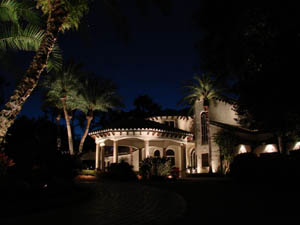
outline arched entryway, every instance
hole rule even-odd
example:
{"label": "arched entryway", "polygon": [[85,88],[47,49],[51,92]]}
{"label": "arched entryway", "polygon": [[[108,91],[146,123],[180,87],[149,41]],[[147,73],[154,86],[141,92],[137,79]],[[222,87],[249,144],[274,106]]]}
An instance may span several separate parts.
{"label": "arched entryway", "polygon": [[160,150],[155,150],[154,153],[154,157],[156,158],[160,158]]}
{"label": "arched entryway", "polygon": [[190,154],[190,164],[191,172],[194,172],[197,168],[197,158],[195,149],[193,149]]}
{"label": "arched entryway", "polygon": [[173,150],[169,149],[166,151],[166,157],[171,161],[171,165],[174,166],[175,164],[175,152]]}

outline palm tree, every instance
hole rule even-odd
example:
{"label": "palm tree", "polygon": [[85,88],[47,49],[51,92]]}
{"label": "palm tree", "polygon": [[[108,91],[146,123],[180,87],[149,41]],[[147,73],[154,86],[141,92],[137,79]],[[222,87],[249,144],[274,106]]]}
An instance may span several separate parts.
{"label": "palm tree", "polygon": [[[212,172],[212,156],[211,137],[210,133],[209,110],[209,103],[212,99],[216,99],[221,97],[220,93],[221,91],[216,80],[209,76],[204,74],[200,75],[202,76],[194,76],[194,81],[195,79],[196,83],[189,86],[185,86],[189,94],[183,98],[183,101],[187,102],[188,104],[193,106],[194,112],[195,114],[195,118],[200,116],[201,115],[196,115],[201,113],[197,107],[200,105],[197,103],[202,103],[206,119],[207,135],[208,139],[209,157],[208,159],[209,163],[209,171]],[[196,123],[196,126],[199,126],[199,123]],[[196,144],[198,143],[196,140]]]}
{"label": "palm tree", "polygon": [[46,98],[49,105],[52,105],[59,109],[63,109],[68,135],[68,141],[70,154],[73,155],[74,151],[73,143],[72,132],[70,121],[71,117],[70,113],[77,108],[78,104],[77,96],[79,84],[80,76],[82,76],[81,68],[81,64],[75,64],[72,60],[64,65],[61,71],[53,73],[44,80],[42,84],[46,89]]}
{"label": "palm tree", "polygon": [[[88,10],[88,0],[37,0],[37,7],[42,10],[43,14],[48,15],[46,28],[40,45],[30,65],[25,74],[23,79],[19,84],[10,98],[0,113],[0,144],[2,143],[8,129],[13,123],[21,110],[23,105],[37,85],[41,75],[47,64],[50,54],[54,49],[54,45],[58,37],[59,32],[63,32],[66,30],[73,28],[77,29],[81,19]],[[123,33],[127,34],[126,24],[126,20],[120,11],[116,1],[103,1],[108,11],[112,16],[118,28]],[[155,4],[166,14],[169,14],[170,5],[170,1],[160,0],[154,0]],[[143,1],[138,1],[138,7],[145,11],[147,3]]]}
{"label": "palm tree", "polygon": [[[60,31],[64,31],[73,27],[77,28],[81,18],[88,9],[87,0],[37,0],[37,7],[41,9],[44,14],[48,15],[46,28],[42,35],[42,39],[34,57],[22,80],[20,81],[13,94],[0,112],[0,143],[2,143],[9,127],[12,125],[25,102],[37,85],[41,75],[47,64],[50,54],[54,49],[57,38]],[[11,41],[7,40],[7,43],[14,43]]]}
{"label": "palm tree", "polygon": [[[0,23],[1,21],[0,30],[0,55],[1,61],[7,55],[6,52],[7,49],[15,50],[28,51],[32,51],[36,52],[41,44],[44,34],[44,32],[41,27],[41,19],[37,10],[36,11],[34,5],[30,4],[29,5],[30,1],[21,2],[14,0],[2,0],[0,3]],[[58,45],[55,45],[53,50],[49,57],[49,60],[47,64],[47,72],[54,68],[55,69],[59,69],[61,66],[62,59]]]}
{"label": "palm tree", "polygon": [[112,82],[101,77],[89,77],[82,81],[79,90],[77,100],[77,108],[85,114],[86,118],[86,127],[81,139],[79,147],[79,153],[83,152],[82,151],[85,140],[89,131],[90,125],[94,117],[94,112],[97,111],[105,112],[110,109],[121,106],[121,102],[119,97],[117,94],[116,86]]}

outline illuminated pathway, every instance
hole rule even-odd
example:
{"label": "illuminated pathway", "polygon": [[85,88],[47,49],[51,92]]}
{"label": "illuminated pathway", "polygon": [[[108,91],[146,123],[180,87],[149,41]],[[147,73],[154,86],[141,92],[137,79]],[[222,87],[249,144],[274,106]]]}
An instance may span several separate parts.
{"label": "illuminated pathway", "polygon": [[155,188],[143,186],[138,184],[114,183],[93,183],[89,184],[82,184],[87,185],[95,191],[95,196],[90,200],[80,204],[75,204],[72,206],[58,208],[47,211],[10,219],[7,221],[0,221],[2,225],[17,224],[37,224],[42,225],[64,224],[77,225],[75,224],[85,225],[124,224],[133,225],[138,224],[149,225],[170,224],[183,215],[186,205],[182,197],[172,192],[163,191]]}

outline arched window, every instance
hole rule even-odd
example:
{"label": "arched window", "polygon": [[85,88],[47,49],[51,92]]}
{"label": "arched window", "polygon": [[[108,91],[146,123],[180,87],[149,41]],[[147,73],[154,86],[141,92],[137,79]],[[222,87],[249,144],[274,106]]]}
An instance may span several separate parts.
{"label": "arched window", "polygon": [[170,161],[171,159],[171,165],[174,166],[175,164],[175,152],[172,150],[170,149],[166,151],[166,156]]}
{"label": "arched window", "polygon": [[206,114],[204,111],[201,115],[201,127],[202,141],[202,145],[207,144],[208,144],[208,133],[206,121]]}
{"label": "arched window", "polygon": [[154,157],[156,158],[160,158],[160,151],[159,150],[155,150],[154,153]]}
{"label": "arched window", "polygon": [[196,169],[197,167],[197,158],[196,154],[195,149],[191,151],[190,158],[190,162],[191,164],[190,165],[192,169]]}

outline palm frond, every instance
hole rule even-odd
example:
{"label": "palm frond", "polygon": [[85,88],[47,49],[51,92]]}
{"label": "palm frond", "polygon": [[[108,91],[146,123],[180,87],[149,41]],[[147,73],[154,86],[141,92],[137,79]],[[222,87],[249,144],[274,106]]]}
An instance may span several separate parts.
{"label": "palm frond", "polygon": [[[70,29],[78,29],[80,22],[83,16],[87,13],[89,9],[87,0],[61,0],[62,3],[66,9],[68,13],[64,23],[62,25],[62,32],[63,32]],[[49,9],[48,0],[37,0],[37,8],[40,8],[44,14],[48,14],[49,13]]]}
{"label": "palm frond", "polygon": [[44,33],[39,27],[35,26],[28,25],[24,28],[26,29],[20,29],[22,28],[12,25],[10,26],[5,26],[1,27],[0,34],[0,49],[5,51],[7,49],[29,51],[36,51],[39,47],[43,37]]}
{"label": "palm frond", "polygon": [[36,9],[35,4],[35,2],[31,1],[24,1],[20,2],[19,3],[17,10],[20,19],[21,19],[27,22],[32,25],[40,26],[42,23],[41,19],[41,15],[40,11]]}
{"label": "palm frond", "polygon": [[88,112],[95,111],[107,111],[114,108],[121,106],[121,101],[116,91],[116,86],[112,82],[101,77],[89,77],[80,83],[83,84],[80,86],[78,94],[78,108],[82,111],[87,114]]}
{"label": "palm frond", "polygon": [[0,21],[5,22],[11,22],[17,24],[19,19],[18,14],[17,12],[19,7],[19,3],[17,1],[13,0],[3,0],[1,1],[0,2]]}
{"label": "palm frond", "polygon": [[49,59],[47,65],[47,72],[49,72],[53,70],[58,71],[60,71],[62,69],[63,59],[62,55],[61,50],[58,45],[59,44],[55,44],[51,53],[49,57]]}
{"label": "palm frond", "polygon": [[0,21],[5,22],[11,22],[15,24],[19,24],[20,20],[21,19],[22,19],[33,25],[40,25],[40,17],[37,10],[35,8],[31,1],[25,1],[7,0],[4,0],[0,1]]}
{"label": "palm frond", "polygon": [[188,94],[184,97],[182,98],[181,102],[184,104],[189,105],[193,107],[195,102],[195,101],[203,99],[203,100],[207,102],[211,100],[212,99],[220,98],[222,90],[224,89],[221,89],[215,79],[205,74],[200,75],[202,76],[194,76],[195,83],[184,87]]}

